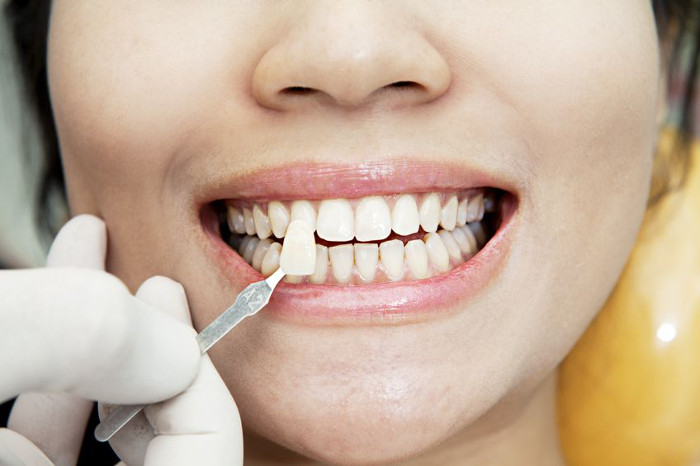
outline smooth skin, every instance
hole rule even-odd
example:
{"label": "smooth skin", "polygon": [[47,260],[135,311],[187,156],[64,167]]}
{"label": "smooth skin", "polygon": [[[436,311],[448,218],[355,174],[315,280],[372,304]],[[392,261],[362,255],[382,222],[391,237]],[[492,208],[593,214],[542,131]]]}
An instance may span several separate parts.
{"label": "smooth skin", "polygon": [[[510,181],[520,201],[512,245],[500,273],[477,299],[462,300],[436,318],[413,326],[320,328],[290,324],[262,314],[241,325],[211,352],[211,359],[240,407],[246,443],[246,464],[375,464],[393,461],[466,465],[561,464],[553,407],[555,370],[601,307],[616,282],[634,242],[645,208],[658,127],[657,112],[663,107],[660,50],[650,2],[641,0],[473,1],[254,0],[193,2],[54,0],[49,47],[49,81],[72,211],[104,217],[110,234],[107,268],[133,291],[150,275],[164,275],[184,284],[195,328],[200,329],[231,303],[229,298],[245,285],[222,274],[199,219],[198,195],[213,184],[259,169],[300,162],[344,163],[381,162],[393,157],[477,167]],[[314,90],[303,94],[282,92],[298,85]],[[390,87],[400,80],[414,85]]]}

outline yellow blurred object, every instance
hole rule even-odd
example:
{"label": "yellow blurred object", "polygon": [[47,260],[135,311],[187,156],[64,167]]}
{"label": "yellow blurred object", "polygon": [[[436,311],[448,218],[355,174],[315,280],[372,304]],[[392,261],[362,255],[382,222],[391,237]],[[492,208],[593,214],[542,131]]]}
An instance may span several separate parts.
{"label": "yellow blurred object", "polygon": [[[619,283],[605,306],[562,365],[559,372],[558,406],[560,439],[567,463],[571,466],[700,466],[700,147],[695,143],[692,152],[692,169],[682,190],[670,193],[648,211],[634,250]],[[665,132],[659,142],[659,151],[670,151],[673,133]]]}

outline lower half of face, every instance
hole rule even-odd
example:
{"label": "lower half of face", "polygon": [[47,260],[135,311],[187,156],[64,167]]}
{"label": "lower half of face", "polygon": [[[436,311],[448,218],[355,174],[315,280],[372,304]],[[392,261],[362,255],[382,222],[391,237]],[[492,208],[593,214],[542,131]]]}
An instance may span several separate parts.
{"label": "lower half of face", "polygon": [[[556,367],[603,304],[623,267],[644,211],[651,168],[658,85],[657,39],[650,5],[635,1],[508,2],[445,2],[427,7],[424,2],[402,2],[399,10],[384,3],[319,2],[300,8],[293,2],[214,2],[205,6],[179,2],[163,11],[149,0],[122,4],[54,1],[49,52],[50,84],[73,212],[91,212],[106,219],[109,233],[109,268],[133,289],[152,274],[168,275],[185,285],[196,327],[200,330],[225,309],[244,286],[275,271],[281,255],[313,274],[285,277],[265,310],[242,323],[211,350],[213,360],[237,401],[247,430],[304,455],[325,461],[358,463],[418,455],[459,432],[484,423],[494,408],[509,400],[523,400]],[[306,250],[286,233],[291,221],[302,221],[315,244]]]}

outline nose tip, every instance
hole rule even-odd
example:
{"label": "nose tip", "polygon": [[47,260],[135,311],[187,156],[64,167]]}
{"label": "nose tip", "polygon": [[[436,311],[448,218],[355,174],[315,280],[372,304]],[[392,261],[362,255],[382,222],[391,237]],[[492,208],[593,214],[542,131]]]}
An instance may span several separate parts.
{"label": "nose tip", "polygon": [[[332,12],[328,7],[324,14],[317,14],[303,22],[301,27],[292,29],[280,37],[263,55],[255,68],[252,85],[253,96],[260,105],[277,110],[291,110],[308,105],[313,102],[342,107],[359,107],[379,100],[404,105],[418,105],[438,99],[449,87],[451,79],[450,69],[442,55],[417,30],[403,28],[390,18],[356,7],[352,12]],[[336,2],[322,2],[328,6]],[[365,2],[354,2],[356,6]]]}

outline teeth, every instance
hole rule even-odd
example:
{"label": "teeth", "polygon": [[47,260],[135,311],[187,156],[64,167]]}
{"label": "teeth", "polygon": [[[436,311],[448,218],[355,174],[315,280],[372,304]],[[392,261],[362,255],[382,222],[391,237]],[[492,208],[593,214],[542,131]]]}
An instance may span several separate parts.
{"label": "teeth", "polygon": [[469,223],[482,220],[484,213],[484,205],[483,194],[479,193],[474,197],[470,199],[468,204],[467,211],[467,222]]}
{"label": "teeth", "polygon": [[440,215],[440,224],[444,229],[449,230],[453,230],[456,225],[457,216],[458,204],[457,196],[451,196],[445,205],[441,210]]}
{"label": "teeth", "polygon": [[377,244],[369,243],[371,244],[356,243],[354,246],[355,262],[358,273],[361,279],[366,282],[370,282],[374,280],[376,274],[378,262],[378,254],[379,250]]}
{"label": "teeth", "polygon": [[354,216],[351,204],[346,199],[333,199],[321,201],[318,214],[316,229],[319,237],[328,241],[338,242],[349,241],[355,236],[354,223]]}
{"label": "teeth", "polygon": [[468,200],[469,199],[465,198],[459,202],[457,212],[456,226],[464,226],[467,222],[467,216]]}
{"label": "teeth", "polygon": [[426,249],[429,261],[433,264],[439,273],[443,273],[449,270],[450,266],[450,261],[448,252],[440,236],[436,233],[428,233],[424,239],[425,249]]}
{"label": "teeth", "polygon": [[[388,205],[384,198],[380,196],[367,197],[362,199],[356,209],[355,218],[354,234],[356,239],[360,241],[371,241],[385,239],[391,232],[392,224],[391,213]],[[352,212],[351,206],[349,211]]]}
{"label": "teeth", "polygon": [[405,256],[405,260],[408,266],[415,278],[420,279],[428,278],[428,257],[425,243],[421,240],[412,240],[407,243],[404,250]]}
{"label": "teeth", "polygon": [[391,241],[382,242],[379,247],[380,251],[382,265],[388,278],[393,281],[400,280],[404,274],[404,243],[400,240],[389,240]]}
{"label": "teeth", "polygon": [[327,279],[328,270],[329,262],[329,258],[328,247],[321,245],[316,245],[316,262],[314,272],[310,277],[311,283],[317,284],[324,283]]}
{"label": "teeth", "polygon": [[353,262],[353,245],[349,244],[343,244],[345,245],[336,246],[329,248],[329,254],[332,273],[337,282],[343,284],[349,282],[352,276]]}
{"label": "teeth", "polygon": [[293,220],[289,225],[285,236],[280,258],[280,266],[285,273],[289,275],[311,275],[314,271],[316,260],[315,255],[316,251],[313,231],[304,220]]}
{"label": "teeth", "polygon": [[258,244],[253,254],[251,264],[256,270],[261,271],[262,265],[263,260],[268,250],[271,246],[272,242],[270,239],[262,239]]}
{"label": "teeth", "polygon": [[238,234],[242,234],[246,233],[243,213],[238,209],[232,206],[228,206],[227,210],[229,215],[227,217],[229,229],[233,232]]}
{"label": "teeth", "polygon": [[247,235],[254,235],[256,234],[254,220],[251,210],[243,207],[244,223],[245,229]]}
{"label": "teeth", "polygon": [[259,238],[262,239],[268,238],[271,234],[271,230],[270,221],[268,217],[258,205],[253,206],[253,218],[256,232]]}
{"label": "teeth", "polygon": [[291,207],[290,221],[299,220],[303,220],[308,224],[312,231],[316,229],[316,212],[314,208],[310,202],[303,200],[292,202]]}
{"label": "teeth", "polygon": [[485,242],[486,238],[486,234],[481,223],[477,221],[467,225],[468,229],[472,232],[476,240],[477,247],[482,247]]}
{"label": "teeth", "polygon": [[419,213],[420,223],[425,232],[436,232],[440,217],[440,202],[439,195],[435,193],[429,193],[423,200],[421,204]]}
{"label": "teeth", "polygon": [[258,237],[251,236],[249,241],[242,245],[241,253],[242,257],[246,260],[247,263],[252,264],[253,255],[257,246],[260,241]]}
{"label": "teeth", "polygon": [[413,195],[402,195],[395,202],[392,212],[391,224],[394,232],[400,235],[409,235],[418,232],[420,226],[420,222],[417,205]]}
{"label": "teeth", "polygon": [[266,277],[272,275],[279,267],[280,258],[280,254],[282,249],[282,245],[280,243],[274,242],[268,249],[262,261],[260,272]]}
{"label": "teeth", "polygon": [[443,230],[439,230],[438,234],[445,246],[449,255],[453,259],[458,260],[462,260],[462,254],[459,246],[453,236],[449,231]]}
{"label": "teeth", "polygon": [[285,235],[290,219],[290,214],[285,205],[278,201],[271,201],[268,206],[268,213],[271,225],[272,232],[276,238],[281,238]]}
{"label": "teeth", "polygon": [[469,255],[473,254],[476,250],[476,241],[471,230],[467,227],[460,227],[451,232],[453,238],[456,242],[462,254]]}

